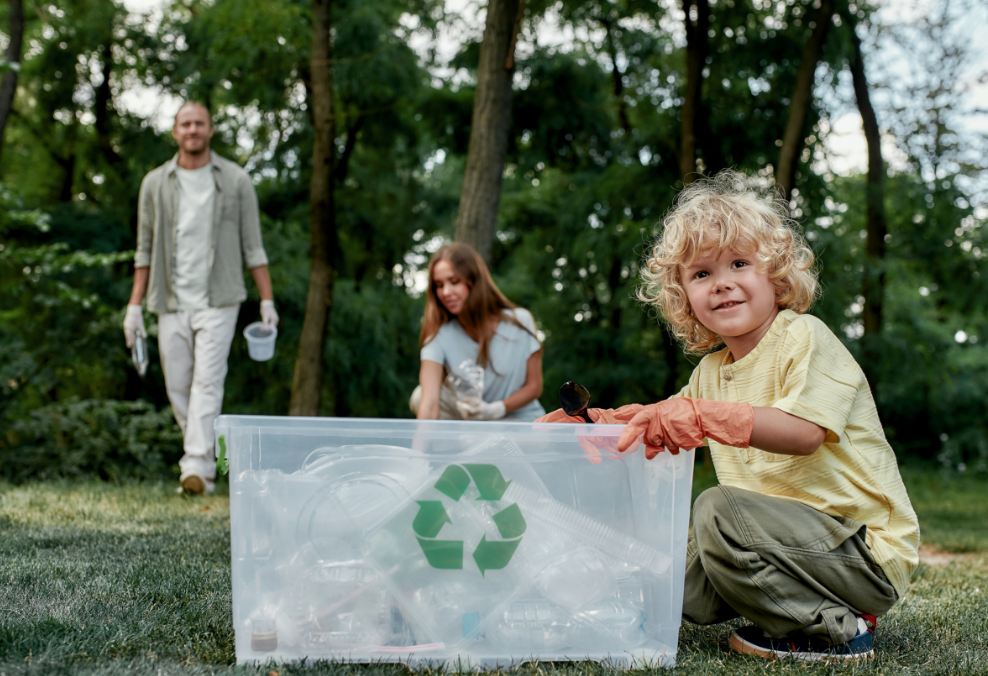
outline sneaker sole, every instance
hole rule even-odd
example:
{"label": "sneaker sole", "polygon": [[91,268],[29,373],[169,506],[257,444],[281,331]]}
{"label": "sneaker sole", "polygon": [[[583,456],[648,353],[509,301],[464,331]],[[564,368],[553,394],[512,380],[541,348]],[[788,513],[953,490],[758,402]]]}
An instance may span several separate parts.
{"label": "sneaker sole", "polygon": [[837,655],[830,653],[820,653],[767,650],[746,641],[732,632],[729,643],[732,650],[741,654],[748,654],[772,660],[787,659],[792,659],[800,661],[825,662],[844,662],[860,660],[867,661],[874,657],[874,649],[867,652],[844,655]]}
{"label": "sneaker sole", "polygon": [[204,494],[206,487],[204,480],[198,476],[194,475],[190,475],[180,481],[183,492],[195,495]]}

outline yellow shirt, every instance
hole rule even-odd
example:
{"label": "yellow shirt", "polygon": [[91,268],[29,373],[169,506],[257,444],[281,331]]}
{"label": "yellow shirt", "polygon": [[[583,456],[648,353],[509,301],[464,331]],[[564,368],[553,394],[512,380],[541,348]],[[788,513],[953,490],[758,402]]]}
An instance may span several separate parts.
{"label": "yellow shirt", "polygon": [[866,378],[854,358],[821,320],[784,309],[752,352],[736,362],[727,348],[704,357],[679,395],[718,401],[747,402],[754,406],[774,407],[827,429],[825,443],[810,456],[779,455],[752,448],[737,449],[708,440],[719,483],[802,503],[824,513],[854,519],[867,525],[866,544],[901,598],[905,593],[909,579],[918,565],[919,525],[899,473],[896,456],[886,440]]}

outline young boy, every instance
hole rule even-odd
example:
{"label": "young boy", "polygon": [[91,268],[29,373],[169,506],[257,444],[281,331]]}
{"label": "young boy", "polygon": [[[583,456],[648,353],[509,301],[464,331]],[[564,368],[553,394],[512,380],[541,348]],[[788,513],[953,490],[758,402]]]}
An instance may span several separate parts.
{"label": "young boy", "polygon": [[[704,357],[678,396],[656,404],[590,411],[596,422],[628,422],[617,446],[622,451],[635,447],[642,435],[648,459],[663,450],[709,445],[720,485],[701,494],[693,508],[694,535],[688,544],[683,617],[697,624],[711,624],[742,616],[755,624],[731,633],[731,649],[768,658],[852,660],[873,656],[872,635],[877,621],[904,593],[918,562],[919,527],[862,370],[844,346],[820,320],[805,313],[817,294],[813,258],[778,200],[761,194],[737,171],[725,171],[712,178],[693,183],[682,192],[646,262],[639,299],[658,307],[688,352],[707,352],[722,342],[725,347]],[[542,419],[547,422],[576,421],[558,410]]]}

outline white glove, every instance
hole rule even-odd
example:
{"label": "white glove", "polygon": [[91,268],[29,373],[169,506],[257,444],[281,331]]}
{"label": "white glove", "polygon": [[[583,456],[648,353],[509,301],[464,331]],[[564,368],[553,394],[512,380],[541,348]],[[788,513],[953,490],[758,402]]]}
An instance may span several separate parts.
{"label": "white glove", "polygon": [[260,306],[260,313],[263,324],[276,328],[279,321],[278,313],[276,312],[273,300],[262,300]]}
{"label": "white glove", "polygon": [[503,401],[498,401],[489,403],[476,398],[469,398],[456,401],[456,406],[462,417],[466,420],[488,421],[503,418],[506,414],[506,409]]}
{"label": "white glove", "polygon": [[123,325],[125,336],[126,345],[129,349],[133,346],[138,332],[143,336],[147,336],[143,319],[142,309],[140,305],[128,305],[126,311]]}

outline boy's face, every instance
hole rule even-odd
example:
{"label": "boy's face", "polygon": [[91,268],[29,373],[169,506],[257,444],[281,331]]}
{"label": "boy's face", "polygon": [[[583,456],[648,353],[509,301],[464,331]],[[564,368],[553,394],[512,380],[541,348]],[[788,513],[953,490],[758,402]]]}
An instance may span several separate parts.
{"label": "boy's face", "polygon": [[755,255],[731,250],[716,258],[716,252],[699,257],[690,265],[680,267],[683,284],[695,315],[702,325],[722,338],[736,359],[740,359],[751,351],[768,331],[779,311],[777,301],[778,290],[765,272],[758,272]]}

